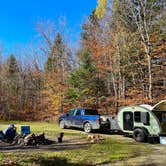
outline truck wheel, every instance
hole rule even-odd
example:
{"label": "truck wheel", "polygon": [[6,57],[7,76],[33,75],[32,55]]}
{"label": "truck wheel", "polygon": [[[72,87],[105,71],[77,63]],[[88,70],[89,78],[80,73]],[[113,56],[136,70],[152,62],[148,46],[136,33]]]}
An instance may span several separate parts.
{"label": "truck wheel", "polygon": [[146,135],[142,129],[138,128],[134,130],[133,134],[133,138],[138,142],[144,142],[146,138]]}
{"label": "truck wheel", "polygon": [[90,133],[92,130],[91,124],[88,122],[86,123],[85,123],[83,128],[86,133]]}
{"label": "truck wheel", "polygon": [[61,129],[65,129],[66,128],[65,123],[64,119],[63,121],[62,119],[59,124]]}

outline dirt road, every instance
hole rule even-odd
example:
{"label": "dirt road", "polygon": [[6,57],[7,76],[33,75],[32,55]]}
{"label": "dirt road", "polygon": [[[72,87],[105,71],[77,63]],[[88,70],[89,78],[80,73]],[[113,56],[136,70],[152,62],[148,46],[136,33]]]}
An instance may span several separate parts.
{"label": "dirt road", "polygon": [[153,144],[151,153],[144,155],[139,156],[134,158],[129,159],[129,160],[118,162],[113,165],[117,166],[115,165],[120,166],[121,164],[121,166],[125,165],[123,166],[129,166],[127,165],[132,166],[165,166],[166,164],[166,144],[165,146],[161,145],[154,145]]}
{"label": "dirt road", "polygon": [[[166,145],[154,144],[145,144],[145,146],[150,147],[152,149],[150,153],[144,154],[140,154],[142,155],[132,158],[131,158],[127,160],[119,161],[115,163],[112,163],[111,166],[166,166]],[[134,140],[131,138],[129,138],[121,136],[111,136],[109,137],[113,137],[122,141],[126,141],[129,142],[134,143]],[[110,166],[110,164],[107,165]]]}

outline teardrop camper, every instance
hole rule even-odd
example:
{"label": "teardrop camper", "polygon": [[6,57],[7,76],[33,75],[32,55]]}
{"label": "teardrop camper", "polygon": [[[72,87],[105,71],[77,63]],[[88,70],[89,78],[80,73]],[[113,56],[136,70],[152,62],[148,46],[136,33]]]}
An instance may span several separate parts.
{"label": "teardrop camper", "polygon": [[161,136],[166,135],[166,100],[164,100],[160,102],[153,107],[137,106],[131,106],[122,108],[119,112],[117,118],[120,129],[125,133],[132,134],[134,139],[139,142],[143,142],[145,141],[147,137],[151,136],[152,137],[157,137]]}

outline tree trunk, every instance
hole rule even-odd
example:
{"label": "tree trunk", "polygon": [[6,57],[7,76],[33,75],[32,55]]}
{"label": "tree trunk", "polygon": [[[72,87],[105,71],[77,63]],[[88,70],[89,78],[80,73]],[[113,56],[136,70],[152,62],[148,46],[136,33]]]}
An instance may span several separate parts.
{"label": "tree trunk", "polygon": [[149,83],[148,96],[149,100],[152,101],[152,78],[151,65],[151,58],[149,54],[147,54],[148,66],[148,71]]}

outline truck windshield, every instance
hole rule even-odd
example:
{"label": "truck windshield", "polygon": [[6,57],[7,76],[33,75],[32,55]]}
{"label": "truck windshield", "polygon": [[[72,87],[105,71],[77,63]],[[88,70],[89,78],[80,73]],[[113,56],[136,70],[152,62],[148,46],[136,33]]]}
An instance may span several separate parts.
{"label": "truck windshield", "polygon": [[85,110],[85,115],[99,115],[97,111],[98,110],[86,109]]}

